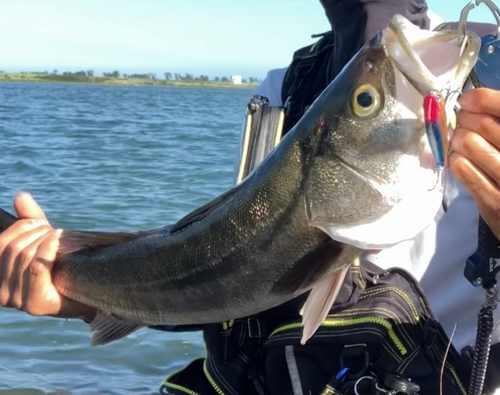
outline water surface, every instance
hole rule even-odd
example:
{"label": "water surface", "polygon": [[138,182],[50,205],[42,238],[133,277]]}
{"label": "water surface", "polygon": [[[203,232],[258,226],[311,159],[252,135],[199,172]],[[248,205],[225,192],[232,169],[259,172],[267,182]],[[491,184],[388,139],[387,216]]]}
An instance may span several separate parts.
{"label": "water surface", "polygon": [[[246,104],[251,94],[251,90],[47,84],[0,83],[0,207],[12,210],[12,197],[20,191],[30,191],[41,205],[54,225],[67,229],[108,230],[153,228],[177,221],[182,216],[231,187],[234,158]],[[20,312],[0,308],[0,395],[79,394],[154,394],[166,375],[181,367],[191,359],[204,354],[204,346],[199,333],[167,333],[143,329],[118,342],[103,347],[89,348],[90,332],[87,325],[79,321],[32,317]]]}

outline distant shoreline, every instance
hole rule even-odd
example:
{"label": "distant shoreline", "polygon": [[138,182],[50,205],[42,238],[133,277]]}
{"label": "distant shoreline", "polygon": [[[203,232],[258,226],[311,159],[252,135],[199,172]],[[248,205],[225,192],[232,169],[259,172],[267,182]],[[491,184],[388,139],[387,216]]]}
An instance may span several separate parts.
{"label": "distant shoreline", "polygon": [[72,83],[105,85],[124,86],[154,86],[177,87],[210,88],[249,89],[257,87],[258,83],[249,83],[235,84],[231,81],[227,82],[218,81],[174,80],[122,77],[91,77],[79,75],[40,74],[32,73],[0,73],[0,82],[46,83]]}

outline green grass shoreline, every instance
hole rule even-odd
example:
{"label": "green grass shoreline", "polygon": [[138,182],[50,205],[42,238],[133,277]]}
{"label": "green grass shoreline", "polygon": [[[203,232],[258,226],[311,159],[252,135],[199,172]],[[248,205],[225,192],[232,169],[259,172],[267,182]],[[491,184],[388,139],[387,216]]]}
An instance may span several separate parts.
{"label": "green grass shoreline", "polygon": [[93,84],[123,86],[155,86],[178,87],[215,88],[229,88],[233,89],[250,88],[254,88],[258,85],[255,83],[244,83],[237,86],[231,82],[209,81],[165,80],[141,78],[117,77],[92,77],[76,75],[41,74],[29,73],[0,73],[0,82],[13,82],[36,83],[66,83]]}

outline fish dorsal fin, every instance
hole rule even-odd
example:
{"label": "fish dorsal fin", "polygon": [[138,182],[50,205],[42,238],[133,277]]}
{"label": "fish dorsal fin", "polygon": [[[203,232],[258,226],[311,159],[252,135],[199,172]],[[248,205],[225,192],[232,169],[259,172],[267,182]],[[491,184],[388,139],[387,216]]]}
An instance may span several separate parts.
{"label": "fish dorsal fin", "polygon": [[339,293],[349,268],[349,267],[340,269],[329,275],[322,280],[315,284],[307,299],[301,312],[303,319],[303,332],[301,340],[301,344],[304,345],[308,339],[312,337],[327,316]]}
{"label": "fish dorsal fin", "polygon": [[[307,289],[324,276],[329,271],[331,271],[332,266],[339,256],[343,248],[341,244],[329,238],[325,242],[318,247],[307,254],[299,261],[279,280],[275,284],[272,291],[276,293],[294,293],[300,290]],[[342,263],[338,262],[340,268]]]}
{"label": "fish dorsal fin", "polygon": [[99,247],[104,247],[131,241],[138,238],[140,234],[139,232],[118,232],[114,233],[110,232],[98,232],[76,231],[63,231],[60,240],[60,244],[58,252],[62,254],[69,254],[83,249]]}
{"label": "fish dorsal fin", "polygon": [[92,346],[104,345],[125,337],[141,328],[141,326],[124,321],[106,312],[99,311],[91,323],[89,328],[92,330],[93,334],[91,342]]}
{"label": "fish dorsal fin", "polygon": [[0,233],[7,229],[9,227],[19,219],[2,209],[0,209]]}
{"label": "fish dorsal fin", "polygon": [[241,183],[212,200],[199,208],[188,214],[171,227],[170,233],[174,233],[184,229],[188,227],[193,224],[202,220],[226,201],[236,194],[236,193],[244,183]]}

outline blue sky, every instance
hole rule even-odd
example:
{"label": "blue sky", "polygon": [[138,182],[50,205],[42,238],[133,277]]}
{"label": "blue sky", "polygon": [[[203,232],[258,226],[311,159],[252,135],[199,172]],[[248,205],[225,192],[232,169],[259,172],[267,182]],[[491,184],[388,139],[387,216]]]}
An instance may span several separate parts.
{"label": "blue sky", "polygon": [[[318,0],[147,0],[0,0],[0,70],[10,71],[33,70],[57,70],[62,71],[92,69],[98,72],[117,70],[123,72],[172,72],[217,75],[242,75],[263,78],[267,69],[287,66],[294,50],[311,42],[310,34],[326,31],[328,24]],[[463,0],[428,0],[429,7],[446,20],[458,20],[460,9],[469,1]],[[470,20],[495,22],[487,7],[483,5],[472,12]]]}

